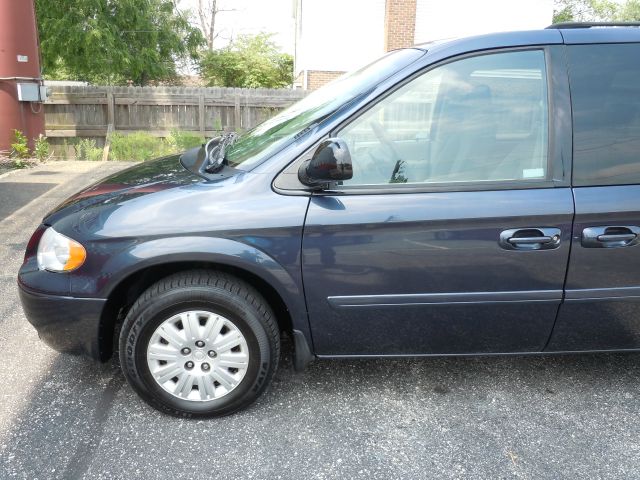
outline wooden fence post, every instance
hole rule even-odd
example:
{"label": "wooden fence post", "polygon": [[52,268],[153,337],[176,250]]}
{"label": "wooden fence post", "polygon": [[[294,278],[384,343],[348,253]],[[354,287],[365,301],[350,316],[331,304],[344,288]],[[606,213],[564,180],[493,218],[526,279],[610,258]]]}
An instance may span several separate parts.
{"label": "wooden fence post", "polygon": [[109,151],[110,149],[111,135],[110,135],[113,131],[113,124],[109,124],[107,130],[103,152],[102,161],[107,161],[108,159]]}
{"label": "wooden fence post", "polygon": [[234,126],[233,130],[237,132],[240,129],[241,125],[241,119],[240,98],[239,94],[236,90],[236,92],[234,96]]}
{"label": "wooden fence post", "polygon": [[108,122],[107,131],[103,152],[102,160],[107,162],[110,148],[111,134],[115,128],[115,100],[114,96],[112,92],[107,92],[107,118]]}
{"label": "wooden fence post", "polygon": [[200,134],[203,138],[205,135],[205,109],[204,94],[201,93],[199,96],[198,114],[199,118],[199,126]]}
{"label": "wooden fence post", "polygon": [[108,93],[107,91],[107,115],[108,125],[113,125],[115,129],[115,98],[113,92],[109,91]]}

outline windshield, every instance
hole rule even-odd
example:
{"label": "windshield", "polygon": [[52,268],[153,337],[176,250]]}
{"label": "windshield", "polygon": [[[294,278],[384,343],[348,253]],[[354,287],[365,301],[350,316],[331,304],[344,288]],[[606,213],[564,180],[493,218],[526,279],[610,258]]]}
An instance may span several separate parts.
{"label": "windshield", "polygon": [[317,90],[272,118],[243,134],[225,150],[225,160],[229,166],[247,169],[273,154],[292,141],[304,131],[311,128],[346,104],[374,87],[380,82],[400,69],[408,65],[424,54],[424,50],[414,49],[404,49],[391,52],[376,61],[361,69],[347,74]]}

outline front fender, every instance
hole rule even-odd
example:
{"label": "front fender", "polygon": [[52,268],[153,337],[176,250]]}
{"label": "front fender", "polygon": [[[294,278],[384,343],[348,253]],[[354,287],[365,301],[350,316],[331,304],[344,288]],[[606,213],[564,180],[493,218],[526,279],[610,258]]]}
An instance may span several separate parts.
{"label": "front fender", "polygon": [[[129,277],[149,267],[178,262],[203,262],[238,268],[254,275],[271,285],[278,293],[290,312],[294,328],[306,333],[309,331],[303,294],[301,286],[299,240],[292,236],[291,241],[297,245],[294,250],[282,249],[281,260],[287,261],[285,266],[255,244],[262,243],[264,247],[268,247],[269,240],[265,238],[243,237],[235,239],[200,236],[180,236],[151,239],[146,241],[124,243],[119,253],[109,255],[101,265],[92,265],[85,274],[79,270],[73,277],[71,283],[71,295],[76,296],[99,298],[107,298],[120,283]],[[95,241],[87,249],[92,251],[88,258],[99,259],[102,241]],[[100,275],[91,274],[99,267]],[[112,253],[113,244],[108,240],[104,240],[111,243],[109,249]]]}

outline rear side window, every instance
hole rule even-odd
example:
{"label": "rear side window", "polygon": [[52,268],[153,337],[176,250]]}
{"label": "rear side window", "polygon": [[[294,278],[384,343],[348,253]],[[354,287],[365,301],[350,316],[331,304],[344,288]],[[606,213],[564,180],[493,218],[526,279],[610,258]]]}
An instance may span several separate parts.
{"label": "rear side window", "polygon": [[573,181],[576,186],[636,184],[640,182],[640,61],[640,44],[612,44],[608,45],[580,45],[568,47],[570,80],[573,109],[574,135],[574,164]]}

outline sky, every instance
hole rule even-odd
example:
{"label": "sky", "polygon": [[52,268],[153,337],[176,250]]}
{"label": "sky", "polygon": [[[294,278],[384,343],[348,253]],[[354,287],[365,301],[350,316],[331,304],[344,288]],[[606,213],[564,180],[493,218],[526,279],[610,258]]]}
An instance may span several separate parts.
{"label": "sky", "polygon": [[[219,8],[224,9],[231,9],[235,11],[220,12],[216,18],[216,31],[220,32],[220,36],[216,41],[216,47],[224,47],[230,38],[234,38],[241,34],[256,34],[261,32],[274,33],[273,41],[281,47],[283,52],[294,54],[294,38],[295,24],[293,16],[294,0],[218,0]],[[192,9],[196,19],[198,0],[179,0],[180,9]]]}
{"label": "sky", "polygon": [[495,32],[544,28],[552,23],[553,9],[553,0],[458,0],[452,1],[434,0],[427,2],[418,2],[415,38],[416,43],[420,43],[438,39],[469,36]]}
{"label": "sky", "polygon": [[[222,9],[234,9],[234,11],[220,13],[217,19],[221,36],[216,45],[222,47],[227,43],[229,38],[242,34],[255,34],[261,32],[275,33],[274,40],[286,53],[294,54],[294,33],[295,25],[293,14],[295,0],[217,0]],[[192,9],[196,12],[198,0],[179,0],[179,6],[184,9]],[[448,2],[444,0],[436,0],[431,8],[442,8],[446,10]],[[468,0],[470,6],[480,3],[479,0]],[[544,3],[553,4],[553,0],[539,0]],[[623,3],[627,0],[612,0],[617,3]]]}

